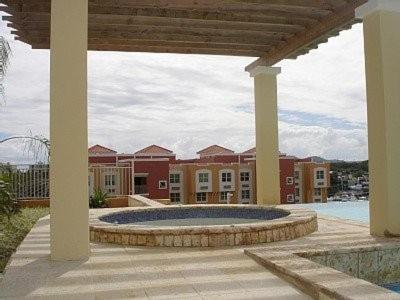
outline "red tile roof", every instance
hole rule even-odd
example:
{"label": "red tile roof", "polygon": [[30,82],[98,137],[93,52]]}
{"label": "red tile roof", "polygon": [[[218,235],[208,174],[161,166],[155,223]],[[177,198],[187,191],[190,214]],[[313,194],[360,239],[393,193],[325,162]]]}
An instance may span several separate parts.
{"label": "red tile roof", "polygon": [[256,152],[256,147],[254,147],[248,150],[243,152],[242,154],[255,154]]}
{"label": "red tile roof", "polygon": [[94,154],[113,154],[117,153],[117,151],[110,149],[100,145],[96,144],[88,149],[88,152]]}
{"label": "red tile roof", "polygon": [[234,151],[223,147],[218,145],[214,145],[210,146],[197,152],[197,154],[201,155],[202,156],[207,156],[220,155],[228,154],[232,154],[236,153]]}
{"label": "red tile roof", "polygon": [[[255,155],[256,153],[256,147],[254,147],[248,150],[243,152],[242,154],[248,154]],[[286,154],[285,153],[281,153],[279,150],[279,156],[286,156]]]}
{"label": "red tile roof", "polygon": [[149,146],[136,152],[135,155],[138,154],[154,154],[165,155],[169,155],[173,154],[173,151],[167,149],[156,145],[153,145]]}

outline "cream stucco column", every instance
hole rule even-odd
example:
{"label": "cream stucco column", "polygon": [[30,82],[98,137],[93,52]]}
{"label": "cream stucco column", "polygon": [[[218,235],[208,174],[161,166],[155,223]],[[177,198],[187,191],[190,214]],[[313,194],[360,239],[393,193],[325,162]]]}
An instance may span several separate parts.
{"label": "cream stucco column", "polygon": [[366,66],[369,147],[370,189],[370,230],[372,235],[400,235],[400,229],[400,0],[380,0],[378,1],[370,1],[356,12],[358,16],[364,19],[365,52]]}
{"label": "cream stucco column", "polygon": [[88,207],[88,169],[87,112],[87,61],[88,17],[88,0],[51,0],[51,41],[50,108],[50,134],[51,146],[50,171],[51,255],[52,260],[78,260],[89,256]]}
{"label": "cream stucco column", "polygon": [[250,76],[254,78],[255,108],[256,132],[256,160],[257,204],[262,205],[276,205],[280,204],[280,187],[279,164],[278,117],[277,94],[277,76],[282,69],[276,67],[258,66],[249,70]]}

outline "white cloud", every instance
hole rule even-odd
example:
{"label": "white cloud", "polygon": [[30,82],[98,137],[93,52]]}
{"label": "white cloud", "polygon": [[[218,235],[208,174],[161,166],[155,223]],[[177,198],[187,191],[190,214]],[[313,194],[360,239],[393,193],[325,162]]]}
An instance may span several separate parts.
{"label": "white cloud", "polygon": [[[89,58],[89,144],[99,143],[122,152],[132,152],[151,144],[159,144],[176,152],[179,157],[192,157],[200,149],[212,144],[220,144],[238,151],[246,150],[254,145],[254,116],[253,83],[243,68],[254,59],[247,58],[184,55],[102,52],[90,52]],[[279,106],[284,115],[280,123],[280,145],[282,151],[298,156],[315,155],[352,160],[367,159],[365,88],[361,25],[357,25],[352,30],[344,32],[308,55],[293,61],[282,61],[283,72],[279,77]],[[7,105],[0,108],[0,136],[22,134],[30,131],[34,134],[49,135],[49,51],[33,50],[23,43],[12,41],[13,55],[6,81]],[[1,145],[0,150],[0,160],[22,161],[22,156],[14,145]],[[0,34],[7,34],[5,24],[1,23]]]}

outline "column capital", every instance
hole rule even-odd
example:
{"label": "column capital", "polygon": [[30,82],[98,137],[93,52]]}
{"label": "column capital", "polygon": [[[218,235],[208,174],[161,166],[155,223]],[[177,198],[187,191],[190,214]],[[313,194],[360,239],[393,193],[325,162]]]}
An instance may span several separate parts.
{"label": "column capital", "polygon": [[253,68],[245,70],[250,73],[250,77],[255,77],[260,74],[273,75],[277,76],[277,75],[281,73],[281,67],[260,66],[256,66]]}
{"label": "column capital", "polygon": [[400,1],[398,0],[369,0],[369,1],[355,10],[355,14],[358,19],[362,19],[367,16],[377,11],[384,11],[399,12],[400,14]]}

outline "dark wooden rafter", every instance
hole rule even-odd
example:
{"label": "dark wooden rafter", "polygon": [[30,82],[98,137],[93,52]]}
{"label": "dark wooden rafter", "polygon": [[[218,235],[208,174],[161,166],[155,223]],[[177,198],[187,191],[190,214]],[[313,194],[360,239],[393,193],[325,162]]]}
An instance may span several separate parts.
{"label": "dark wooden rafter", "polygon": [[[89,50],[110,51],[122,51],[234,55],[260,57],[257,63],[270,63],[285,58],[294,58],[316,47],[328,37],[337,34],[343,27],[354,22],[354,11],[356,7],[366,2],[366,0],[194,0],[89,0],[89,37],[88,44]],[[50,46],[50,20],[51,0],[0,0],[3,5],[0,9],[8,14],[2,17],[8,24],[17,40],[30,44],[34,48],[47,50]]]}

